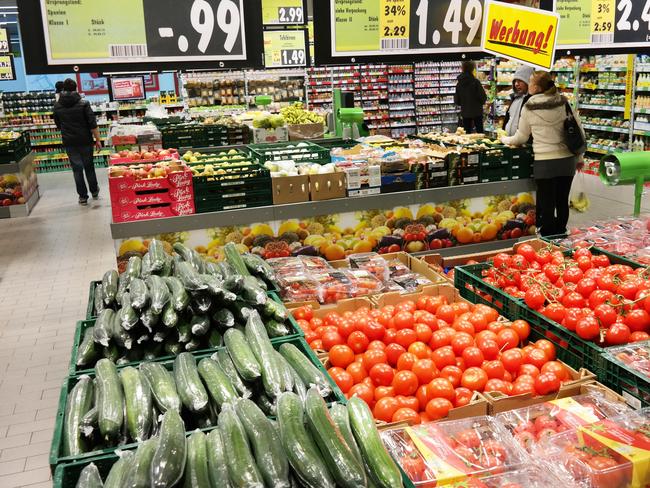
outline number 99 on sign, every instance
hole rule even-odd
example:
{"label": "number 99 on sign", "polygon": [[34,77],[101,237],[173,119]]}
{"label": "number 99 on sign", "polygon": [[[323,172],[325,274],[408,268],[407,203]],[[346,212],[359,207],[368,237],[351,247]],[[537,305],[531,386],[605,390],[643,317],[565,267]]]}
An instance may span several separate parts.
{"label": "number 99 on sign", "polygon": [[306,63],[306,55],[304,49],[282,49],[281,52],[281,64],[284,66],[304,66]]}

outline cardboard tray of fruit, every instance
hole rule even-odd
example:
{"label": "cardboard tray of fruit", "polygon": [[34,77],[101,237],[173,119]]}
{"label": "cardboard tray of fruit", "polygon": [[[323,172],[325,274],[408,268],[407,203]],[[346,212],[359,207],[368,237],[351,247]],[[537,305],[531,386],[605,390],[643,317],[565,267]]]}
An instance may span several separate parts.
{"label": "cardboard tray of fruit", "polygon": [[180,160],[179,152],[175,149],[162,149],[164,150],[144,151],[121,151],[110,156],[109,161],[109,165],[123,165],[160,162],[166,160]]}

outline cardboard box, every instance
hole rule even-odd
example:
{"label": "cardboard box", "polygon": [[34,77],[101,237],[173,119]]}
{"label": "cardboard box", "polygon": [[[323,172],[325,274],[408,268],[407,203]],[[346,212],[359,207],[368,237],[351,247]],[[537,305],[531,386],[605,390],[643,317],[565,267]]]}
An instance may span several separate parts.
{"label": "cardboard box", "polygon": [[309,175],[309,183],[310,199],[313,201],[319,201],[346,197],[346,174],[341,172],[336,172],[336,173]]}
{"label": "cardboard box", "polygon": [[324,137],[325,131],[325,125],[320,123],[310,123],[306,124],[294,124],[288,125],[289,141],[299,140],[303,140],[316,139]]}
{"label": "cardboard box", "polygon": [[272,129],[253,128],[253,141],[255,144],[269,142],[288,142],[288,129],[286,126]]}
{"label": "cardboard box", "polygon": [[273,204],[287,204],[305,202],[309,201],[309,176],[304,175],[298,176],[291,176],[273,177],[271,180],[273,196]]}

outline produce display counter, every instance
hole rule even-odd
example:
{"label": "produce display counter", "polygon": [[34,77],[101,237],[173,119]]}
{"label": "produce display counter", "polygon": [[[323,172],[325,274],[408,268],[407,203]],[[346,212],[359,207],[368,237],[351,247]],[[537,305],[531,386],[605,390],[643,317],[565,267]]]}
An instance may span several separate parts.
{"label": "produce display counter", "polygon": [[34,153],[30,153],[18,162],[0,164],[0,218],[10,218],[25,217],[29,215],[38,201],[40,196],[37,178],[34,168]]}

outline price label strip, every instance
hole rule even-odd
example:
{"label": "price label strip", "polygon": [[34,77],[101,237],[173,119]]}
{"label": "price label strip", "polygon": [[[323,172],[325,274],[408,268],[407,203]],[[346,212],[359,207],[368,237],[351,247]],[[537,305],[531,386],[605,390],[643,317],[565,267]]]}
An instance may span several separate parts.
{"label": "price label strip", "polygon": [[246,60],[244,0],[196,0],[180,2],[173,0],[118,0],[97,4],[93,2],[73,2],[57,5],[56,9],[48,8],[48,0],[41,0],[49,64],[68,64],[164,62]]}
{"label": "price label strip", "polygon": [[306,66],[306,55],[307,51],[305,42],[306,36],[305,29],[300,30],[282,31],[264,31],[264,50],[265,68],[271,68],[296,67]]}
{"label": "price label strip", "polygon": [[380,49],[386,51],[404,49],[409,49],[409,12],[410,4],[409,0],[381,0],[380,9],[381,9],[380,22]]}

